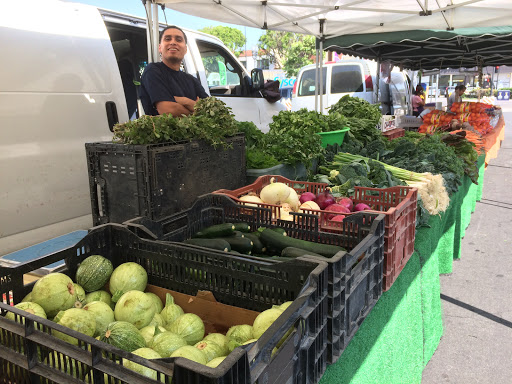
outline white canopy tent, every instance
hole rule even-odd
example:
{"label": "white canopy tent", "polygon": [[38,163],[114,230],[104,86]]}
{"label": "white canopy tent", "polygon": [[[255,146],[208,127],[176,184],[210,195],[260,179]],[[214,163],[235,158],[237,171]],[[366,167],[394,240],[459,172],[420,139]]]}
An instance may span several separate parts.
{"label": "white canopy tent", "polygon": [[[384,34],[390,32],[420,30],[449,30],[477,27],[497,27],[510,25],[512,18],[512,0],[335,0],[152,0],[148,0],[146,7],[148,14],[148,24],[153,31],[148,33],[152,43],[149,54],[150,60],[158,58],[158,28],[151,28],[158,25],[158,16],[157,7],[161,4],[168,8],[184,13],[212,20],[256,28],[286,31],[314,35],[318,40],[317,59],[323,50],[323,42],[327,39],[344,35]],[[322,60],[316,61],[320,67],[317,72],[321,70]],[[405,40],[408,33],[404,33]]]}

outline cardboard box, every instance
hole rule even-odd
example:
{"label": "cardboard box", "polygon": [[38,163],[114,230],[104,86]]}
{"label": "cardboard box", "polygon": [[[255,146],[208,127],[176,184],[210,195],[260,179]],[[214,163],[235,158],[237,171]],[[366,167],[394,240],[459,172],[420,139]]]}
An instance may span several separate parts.
{"label": "cardboard box", "polygon": [[145,292],[151,292],[157,295],[165,306],[165,299],[166,293],[170,293],[174,298],[175,303],[181,307],[185,313],[193,313],[199,316],[203,320],[205,327],[205,335],[212,333],[220,333],[225,334],[231,326],[245,324],[252,325],[259,313],[254,311],[219,303],[210,291],[198,291],[197,295],[193,296],[169,290],[152,285],[148,285]]}

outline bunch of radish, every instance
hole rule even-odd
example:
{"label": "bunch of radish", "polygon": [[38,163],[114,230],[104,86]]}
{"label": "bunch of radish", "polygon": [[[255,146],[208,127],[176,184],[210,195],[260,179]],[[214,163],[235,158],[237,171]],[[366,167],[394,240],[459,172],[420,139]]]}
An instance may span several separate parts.
{"label": "bunch of radish", "polygon": [[343,197],[337,200],[334,197],[327,188],[326,190],[315,195],[313,192],[306,192],[301,195],[299,199],[300,203],[300,210],[315,210],[328,212],[326,213],[325,218],[330,221],[335,221],[339,222],[343,220],[348,213],[357,212],[372,209],[367,204],[363,203],[354,204],[354,202],[348,197]]}

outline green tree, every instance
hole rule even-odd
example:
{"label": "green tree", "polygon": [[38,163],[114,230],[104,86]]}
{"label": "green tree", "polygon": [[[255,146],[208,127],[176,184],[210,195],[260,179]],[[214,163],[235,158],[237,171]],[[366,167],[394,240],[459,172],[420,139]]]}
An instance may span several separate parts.
{"label": "green tree", "polygon": [[245,44],[246,40],[244,34],[238,29],[225,26],[211,26],[198,30],[200,31],[217,37],[238,57]]}
{"label": "green tree", "polygon": [[302,67],[309,64],[314,63],[313,57],[315,56],[315,38],[312,36],[307,36],[302,35],[303,37],[302,39],[294,42],[291,46],[286,54],[286,57],[283,68],[286,73],[286,77],[292,77],[297,76],[299,70]]}
{"label": "green tree", "polygon": [[259,40],[260,48],[266,52],[270,57],[272,62],[279,68],[283,69],[288,77],[292,77],[297,75],[300,68],[305,65],[314,63],[313,57],[315,56],[315,38],[312,36],[288,32],[267,30],[265,34],[261,36]]}

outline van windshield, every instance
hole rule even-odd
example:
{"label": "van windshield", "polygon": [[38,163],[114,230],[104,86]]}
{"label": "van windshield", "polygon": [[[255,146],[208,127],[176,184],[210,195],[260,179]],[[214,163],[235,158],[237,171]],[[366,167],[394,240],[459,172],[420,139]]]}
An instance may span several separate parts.
{"label": "van windshield", "polygon": [[337,93],[343,93],[362,92],[364,91],[363,80],[360,66],[356,65],[334,65],[332,68],[331,91],[332,94]]}
{"label": "van windshield", "polygon": [[[298,89],[298,96],[315,96],[315,68],[310,70],[305,70],[302,75]],[[322,68],[323,86],[323,94],[327,93],[326,92],[326,67]]]}

